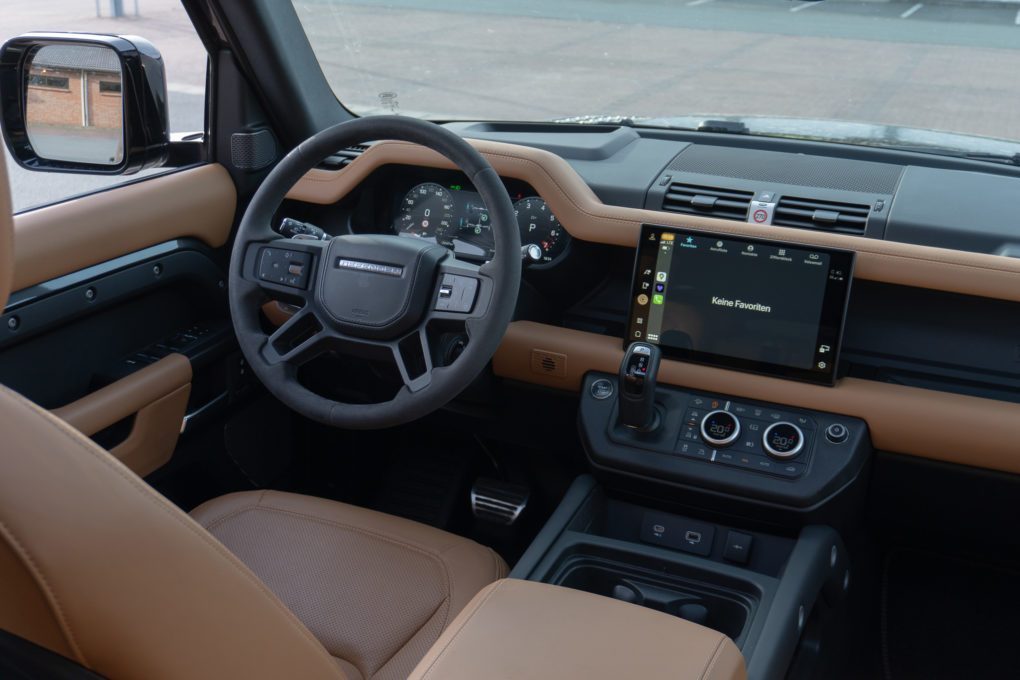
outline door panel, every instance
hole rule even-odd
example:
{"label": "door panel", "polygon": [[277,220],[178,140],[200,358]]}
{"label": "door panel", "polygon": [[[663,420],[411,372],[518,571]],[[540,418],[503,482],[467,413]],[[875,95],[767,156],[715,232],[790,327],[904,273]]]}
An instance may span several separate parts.
{"label": "door panel", "polygon": [[236,193],[232,179],[221,165],[209,164],[155,177],[18,215],[14,219],[14,294],[0,317],[0,381],[47,409],[102,445],[139,475],[147,475],[170,460],[188,415],[202,412],[187,428],[214,417],[234,401],[230,367],[237,369],[226,301],[225,272],[226,248],[235,217]]}
{"label": "door panel", "polygon": [[14,219],[14,282],[11,290],[16,291],[147,247],[177,238],[192,237],[213,248],[223,246],[229,238],[236,207],[236,192],[228,171],[219,164],[208,164],[129,184],[16,215]]}
{"label": "door panel", "polygon": [[110,449],[111,453],[139,475],[145,475],[163,465],[170,457],[174,449],[186,411],[191,390],[192,367],[188,358],[180,354],[171,354],[156,362],[142,368],[63,407],[54,410],[54,414],[89,437],[128,418],[133,418],[129,434],[123,441]]}

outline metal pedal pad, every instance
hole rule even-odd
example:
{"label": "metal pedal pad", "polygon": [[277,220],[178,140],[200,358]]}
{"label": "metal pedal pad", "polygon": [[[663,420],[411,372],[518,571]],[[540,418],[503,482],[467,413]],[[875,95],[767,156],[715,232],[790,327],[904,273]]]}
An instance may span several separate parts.
{"label": "metal pedal pad", "polygon": [[525,508],[528,503],[530,492],[527,486],[486,478],[479,478],[472,487],[470,494],[472,510],[475,517],[482,520],[505,526],[513,525]]}

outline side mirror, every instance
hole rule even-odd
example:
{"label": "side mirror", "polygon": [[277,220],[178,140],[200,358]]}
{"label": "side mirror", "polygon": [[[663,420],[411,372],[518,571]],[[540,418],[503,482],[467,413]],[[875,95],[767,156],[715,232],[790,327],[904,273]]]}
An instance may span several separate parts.
{"label": "side mirror", "polygon": [[170,152],[165,71],[160,52],[150,43],[142,38],[72,33],[30,33],[8,40],[0,50],[0,123],[10,153],[21,167],[39,171],[122,175],[165,164]]}

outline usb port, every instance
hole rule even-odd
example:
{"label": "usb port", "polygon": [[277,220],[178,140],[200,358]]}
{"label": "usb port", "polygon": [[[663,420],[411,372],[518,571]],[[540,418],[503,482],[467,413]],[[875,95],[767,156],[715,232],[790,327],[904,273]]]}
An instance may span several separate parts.
{"label": "usb port", "polygon": [[688,530],[685,534],[685,539],[689,544],[695,545],[701,542],[702,538],[702,534],[698,531]]}

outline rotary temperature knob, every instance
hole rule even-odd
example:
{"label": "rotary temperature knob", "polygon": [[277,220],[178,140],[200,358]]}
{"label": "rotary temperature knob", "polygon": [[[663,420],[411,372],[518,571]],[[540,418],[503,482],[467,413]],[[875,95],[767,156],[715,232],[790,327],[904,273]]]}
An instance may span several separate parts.
{"label": "rotary temperature knob", "polygon": [[804,438],[802,430],[791,422],[781,421],[769,425],[765,430],[762,436],[762,445],[768,455],[776,459],[785,460],[796,457],[803,448]]}
{"label": "rotary temperature knob", "polygon": [[700,429],[701,436],[705,442],[715,447],[725,447],[736,441],[740,434],[741,428],[739,419],[730,412],[722,410],[715,410],[705,415],[701,422]]}

